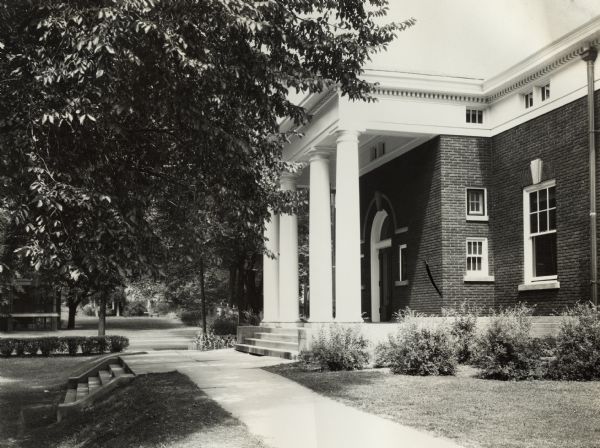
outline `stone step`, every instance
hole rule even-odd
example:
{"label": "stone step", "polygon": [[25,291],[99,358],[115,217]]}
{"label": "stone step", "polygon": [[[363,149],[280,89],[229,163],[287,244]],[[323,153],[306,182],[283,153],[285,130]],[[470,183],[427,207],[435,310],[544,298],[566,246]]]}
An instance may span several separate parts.
{"label": "stone step", "polygon": [[101,383],[99,378],[97,377],[88,377],[88,383],[89,393],[91,393],[101,387]]}
{"label": "stone step", "polygon": [[284,342],[298,342],[299,339],[297,331],[295,334],[269,332],[265,333],[266,332],[258,332],[254,334],[255,338],[261,339],[276,340]]}
{"label": "stone step", "polygon": [[110,372],[107,370],[102,370],[98,372],[98,374],[99,378],[102,385],[105,385],[112,380],[112,376]]}
{"label": "stone step", "polygon": [[266,348],[272,348],[285,350],[298,351],[298,341],[292,342],[271,339],[253,338],[244,338],[244,344],[258,346]]}
{"label": "stone step", "polygon": [[74,388],[70,388],[68,389],[67,389],[64,401],[64,403],[70,403],[75,401],[76,400],[77,390]]}
{"label": "stone step", "polygon": [[76,401],[80,400],[86,397],[89,393],[89,388],[87,384],[83,383],[79,383],[77,387],[76,394]]}
{"label": "stone step", "polygon": [[274,333],[292,335],[297,335],[299,330],[301,330],[300,328],[296,327],[291,328],[269,327],[264,327],[260,326],[262,327],[254,327],[261,331],[262,332],[267,333]]}
{"label": "stone step", "polygon": [[286,350],[271,348],[257,346],[253,345],[245,344],[236,344],[234,348],[238,351],[262,356],[267,356],[278,357],[291,360],[295,360],[298,356],[298,352],[294,350]]}
{"label": "stone step", "polygon": [[110,364],[109,367],[109,369],[112,374],[115,378],[125,374],[125,372],[122,366],[118,364]]}

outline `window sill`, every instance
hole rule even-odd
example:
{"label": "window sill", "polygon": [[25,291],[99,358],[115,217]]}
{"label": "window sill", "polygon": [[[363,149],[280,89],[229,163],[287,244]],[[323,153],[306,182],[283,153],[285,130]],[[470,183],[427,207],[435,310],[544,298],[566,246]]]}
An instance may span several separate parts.
{"label": "window sill", "polygon": [[405,280],[401,281],[395,281],[395,286],[407,286],[409,284],[408,280]]}
{"label": "window sill", "polygon": [[486,216],[466,215],[466,221],[469,222],[488,222],[489,220],[489,218],[486,214]]}
{"label": "window sill", "polygon": [[518,291],[528,291],[539,290],[560,289],[560,282],[555,280],[551,281],[547,281],[531,283],[522,284],[518,285]]}
{"label": "window sill", "polygon": [[464,281],[465,283],[476,282],[493,282],[495,281],[495,277],[490,275],[484,276],[485,275],[476,276],[470,275],[472,276],[466,275],[464,277]]}

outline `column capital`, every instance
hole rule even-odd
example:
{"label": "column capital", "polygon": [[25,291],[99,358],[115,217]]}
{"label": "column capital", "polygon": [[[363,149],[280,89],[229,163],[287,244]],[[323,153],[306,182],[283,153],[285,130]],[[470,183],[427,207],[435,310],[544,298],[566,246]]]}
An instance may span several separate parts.
{"label": "column capital", "polygon": [[324,160],[328,161],[330,159],[331,155],[334,150],[334,148],[324,147],[315,147],[309,154],[309,162],[311,162],[315,160]]}
{"label": "column capital", "polygon": [[595,47],[588,47],[582,52],[581,57],[583,61],[589,62],[593,62],[596,60],[597,56],[597,51]]}
{"label": "column capital", "polygon": [[344,142],[346,142],[357,143],[360,132],[356,130],[340,129],[336,131],[336,137],[337,135],[336,141],[338,144]]}

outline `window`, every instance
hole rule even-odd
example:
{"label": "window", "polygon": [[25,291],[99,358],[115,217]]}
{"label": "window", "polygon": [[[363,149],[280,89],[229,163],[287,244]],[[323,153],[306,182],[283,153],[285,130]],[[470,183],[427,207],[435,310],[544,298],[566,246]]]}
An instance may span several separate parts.
{"label": "window", "polygon": [[482,110],[472,109],[468,109],[467,107],[466,112],[466,122],[469,123],[474,123],[481,124],[483,121],[483,112]]}
{"label": "window", "polygon": [[487,190],[484,188],[466,188],[466,216],[467,220],[481,220],[485,221],[488,219],[487,212]]}
{"label": "window", "polygon": [[557,280],[557,247],[556,224],[556,192],[555,181],[551,180],[525,189],[524,194],[525,266],[525,283]]}
{"label": "window", "polygon": [[403,244],[399,246],[399,280],[400,284],[406,284],[408,279],[407,276],[407,251],[406,253],[407,245]]}
{"label": "window", "polygon": [[531,92],[524,95],[525,107],[525,108],[529,108],[533,106],[533,92]]}
{"label": "window", "polygon": [[370,148],[370,160],[371,162],[375,160],[377,157],[377,147],[374,146]]}
{"label": "window", "polygon": [[488,247],[487,238],[467,238],[466,243],[466,250],[465,254],[466,266],[465,281],[493,281],[493,277],[490,276],[488,270]]}
{"label": "window", "polygon": [[381,157],[386,154],[386,149],[385,142],[380,142],[379,144],[378,142],[377,153],[377,157]]}
{"label": "window", "polygon": [[381,157],[386,154],[386,149],[385,142],[379,142],[376,147],[375,145],[370,148],[370,160],[368,161],[372,162],[380,157]]}
{"label": "window", "polygon": [[540,88],[541,92],[541,101],[545,101],[550,98],[550,84],[546,84]]}

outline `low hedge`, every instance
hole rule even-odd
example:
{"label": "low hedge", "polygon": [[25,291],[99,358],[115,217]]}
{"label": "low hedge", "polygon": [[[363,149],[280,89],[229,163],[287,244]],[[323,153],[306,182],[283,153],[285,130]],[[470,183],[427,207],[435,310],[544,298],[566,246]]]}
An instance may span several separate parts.
{"label": "low hedge", "polygon": [[109,336],[95,337],[71,336],[57,337],[21,338],[0,338],[0,354],[6,357],[10,356],[14,353],[17,356],[22,356],[28,354],[33,356],[39,353],[43,356],[56,355],[64,355],[75,356],[79,351],[84,355],[101,354],[108,352],[116,353],[122,351],[129,346],[129,341],[126,337],[114,335]]}

